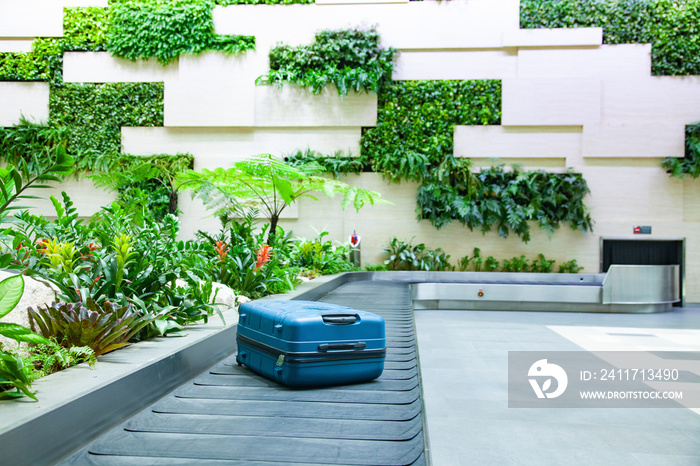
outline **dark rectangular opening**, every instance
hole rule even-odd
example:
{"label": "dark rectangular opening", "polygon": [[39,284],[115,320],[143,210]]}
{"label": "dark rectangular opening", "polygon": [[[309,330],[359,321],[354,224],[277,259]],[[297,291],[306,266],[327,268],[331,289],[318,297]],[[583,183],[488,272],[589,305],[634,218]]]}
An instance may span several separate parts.
{"label": "dark rectangular opening", "polygon": [[685,256],[684,239],[623,239],[601,238],[601,272],[606,273],[611,265],[615,264],[624,265],[680,265],[680,279],[681,301],[674,306],[683,306],[685,294],[684,285],[684,262]]}

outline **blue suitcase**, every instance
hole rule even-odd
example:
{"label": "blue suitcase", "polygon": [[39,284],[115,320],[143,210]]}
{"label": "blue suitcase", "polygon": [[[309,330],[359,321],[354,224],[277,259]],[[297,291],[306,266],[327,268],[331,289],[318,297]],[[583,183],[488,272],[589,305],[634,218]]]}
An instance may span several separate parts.
{"label": "blue suitcase", "polygon": [[384,318],[375,314],[346,307],[319,302],[293,301],[260,301],[245,303],[240,306],[237,333],[238,354],[236,359],[239,365],[244,365],[259,374],[285,385],[296,387],[304,387],[347,384],[373,380],[383,373],[386,350],[385,327]]}

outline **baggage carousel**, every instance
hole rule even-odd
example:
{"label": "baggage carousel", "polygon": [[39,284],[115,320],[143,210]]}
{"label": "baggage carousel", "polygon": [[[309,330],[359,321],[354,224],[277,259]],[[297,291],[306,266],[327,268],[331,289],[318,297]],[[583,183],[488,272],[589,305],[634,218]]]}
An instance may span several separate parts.
{"label": "baggage carousel", "polygon": [[[84,400],[78,399],[60,409],[62,425],[89,416],[95,417],[90,437],[83,442],[69,434],[70,451],[81,448],[60,462],[69,465],[245,464],[258,465],[299,464],[392,465],[425,464],[429,461],[413,315],[412,309],[478,309],[640,313],[669,311],[680,298],[679,266],[612,266],[607,274],[525,274],[429,272],[369,272],[349,273],[327,278],[291,299],[324,301],[380,314],[386,319],[387,357],[384,374],[372,382],[316,389],[291,389],[276,384],[235,363],[235,328],[230,327],[196,347],[209,348],[206,354],[193,349],[187,356],[178,352],[145,372],[153,377],[131,386],[133,393],[121,383],[112,383]],[[63,448],[54,442],[66,443],[65,432],[55,431],[54,423],[33,422],[33,436],[21,436],[22,426],[0,436],[0,446],[14,439],[13,450],[30,441],[33,457],[46,458]],[[152,381],[169,379],[189,366],[196,352],[211,367],[191,380],[188,374],[163,390],[163,382]],[[98,419],[113,400],[109,397],[138,402],[140,397],[152,400],[137,404],[121,415],[109,414],[109,422]],[[154,394],[138,391],[150,386]],[[224,345],[227,351],[217,351],[216,345]]]}
{"label": "baggage carousel", "polygon": [[379,379],[366,383],[316,389],[291,389],[277,384],[237,365],[233,354],[120,425],[106,433],[60,464],[69,465],[245,464],[264,465],[338,464],[347,465],[426,465],[424,422],[409,284],[384,281],[355,281],[340,286],[317,300],[381,314],[386,321],[387,355],[384,372]]}

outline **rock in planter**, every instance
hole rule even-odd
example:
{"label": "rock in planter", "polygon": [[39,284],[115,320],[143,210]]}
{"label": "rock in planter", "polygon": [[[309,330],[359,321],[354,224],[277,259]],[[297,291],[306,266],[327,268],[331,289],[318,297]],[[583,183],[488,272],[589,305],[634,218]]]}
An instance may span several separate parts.
{"label": "rock in planter", "polygon": [[[31,277],[24,276],[24,292],[22,297],[17,306],[7,315],[2,318],[2,322],[18,324],[28,328],[32,328],[29,320],[28,307],[35,307],[45,304],[50,304],[56,300],[56,290],[53,285],[48,282],[38,280]],[[17,349],[18,343],[14,340],[0,336],[0,344],[9,349]],[[15,274],[5,271],[0,271],[0,281]]]}

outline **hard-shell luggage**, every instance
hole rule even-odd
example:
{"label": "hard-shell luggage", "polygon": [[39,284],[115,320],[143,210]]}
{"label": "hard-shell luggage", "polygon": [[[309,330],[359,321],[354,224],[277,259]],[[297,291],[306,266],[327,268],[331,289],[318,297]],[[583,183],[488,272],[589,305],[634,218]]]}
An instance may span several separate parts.
{"label": "hard-shell luggage", "polygon": [[372,380],[380,376],[383,371],[386,352],[385,323],[382,317],[372,313],[326,303],[307,301],[270,301],[247,302],[240,306],[237,333],[238,354],[236,360],[255,372],[285,385],[296,387],[305,387],[355,383]]}

